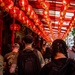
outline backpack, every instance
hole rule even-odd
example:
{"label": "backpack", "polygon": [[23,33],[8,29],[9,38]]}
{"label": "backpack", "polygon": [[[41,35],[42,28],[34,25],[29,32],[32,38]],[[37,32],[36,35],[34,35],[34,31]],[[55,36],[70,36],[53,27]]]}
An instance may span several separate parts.
{"label": "backpack", "polygon": [[63,66],[56,65],[53,61],[52,64],[53,62],[53,68],[52,66],[50,73],[49,71],[49,75],[75,75],[75,61],[71,60],[73,59],[69,59],[65,62],[67,63]]}
{"label": "backpack", "polygon": [[20,60],[19,63],[20,65],[21,63],[19,70],[21,67],[20,73],[19,71],[19,75],[39,75],[40,69],[41,69],[41,65],[39,59],[37,55],[37,51],[35,50],[31,51],[33,50],[24,50],[20,55],[21,58],[17,58]]}

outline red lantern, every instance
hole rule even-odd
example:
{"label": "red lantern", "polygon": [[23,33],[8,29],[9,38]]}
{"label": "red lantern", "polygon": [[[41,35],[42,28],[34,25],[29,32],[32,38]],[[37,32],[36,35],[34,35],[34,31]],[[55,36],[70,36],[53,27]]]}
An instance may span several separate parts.
{"label": "red lantern", "polygon": [[28,5],[26,8],[27,15],[31,15],[30,14],[32,10],[32,6]]}
{"label": "red lantern", "polygon": [[10,9],[9,14],[10,12],[11,17],[16,18],[17,18],[17,16],[20,12],[19,8],[17,7],[12,7],[14,8]]}
{"label": "red lantern", "polygon": [[19,20],[21,23],[26,24],[26,20],[28,19],[27,16],[23,16],[21,20]]}
{"label": "red lantern", "polygon": [[49,2],[45,2],[45,4],[49,10],[50,5]]}
{"label": "red lantern", "polygon": [[33,17],[35,14],[34,10],[32,10],[30,14],[30,18],[33,19],[35,19]]}
{"label": "red lantern", "polygon": [[14,5],[15,4],[11,1],[10,0],[9,4],[5,4],[5,5],[2,9],[8,12],[9,12],[9,11]]}
{"label": "red lantern", "polygon": [[13,1],[12,0],[8,0],[7,2],[7,0],[3,0],[4,3],[4,7],[9,9],[13,7],[14,5]]}
{"label": "red lantern", "polygon": [[40,25],[39,22],[40,24],[40,20],[38,19],[37,19],[36,18],[35,25]]}
{"label": "red lantern", "polygon": [[33,29],[35,32],[36,30],[36,26],[34,24]]}
{"label": "red lantern", "polygon": [[27,26],[30,28],[32,28],[33,24],[32,23],[28,18],[26,21]]}
{"label": "red lantern", "polygon": [[45,0],[38,0],[38,2],[45,2]]}
{"label": "red lantern", "polygon": [[38,15],[34,14],[33,16],[34,22],[37,18],[38,20]]}
{"label": "red lantern", "polygon": [[68,5],[70,2],[70,0],[63,0],[63,5]]}
{"label": "red lantern", "polygon": [[17,18],[18,20],[22,20],[22,19],[25,15],[23,11],[20,10],[18,14],[17,13]]}
{"label": "red lantern", "polygon": [[20,29],[20,25],[16,24],[11,24],[10,26],[10,30],[12,30],[19,31]]}
{"label": "red lantern", "polygon": [[45,10],[43,12],[44,15],[49,15],[49,11]]}
{"label": "red lantern", "polygon": [[4,0],[0,0],[0,3],[4,2],[2,1]]}
{"label": "red lantern", "polygon": [[47,9],[49,9],[49,3],[47,2],[43,2],[45,3],[41,3],[42,8]]}
{"label": "red lantern", "polygon": [[28,0],[19,0],[19,4],[21,7],[24,6],[28,5]]}

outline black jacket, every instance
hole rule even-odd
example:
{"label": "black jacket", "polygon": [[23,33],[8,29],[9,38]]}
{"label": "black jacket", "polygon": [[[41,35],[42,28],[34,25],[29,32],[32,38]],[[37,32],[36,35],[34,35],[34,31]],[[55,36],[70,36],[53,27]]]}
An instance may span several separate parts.
{"label": "black jacket", "polygon": [[71,59],[63,58],[55,60],[54,60],[51,62],[45,65],[41,70],[40,75],[75,75],[75,61]]}

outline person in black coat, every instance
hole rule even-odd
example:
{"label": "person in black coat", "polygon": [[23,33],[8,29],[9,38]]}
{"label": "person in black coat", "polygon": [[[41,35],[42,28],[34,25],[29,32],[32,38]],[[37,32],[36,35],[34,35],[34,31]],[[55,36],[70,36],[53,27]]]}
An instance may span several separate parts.
{"label": "person in black coat", "polygon": [[52,61],[44,66],[41,70],[40,75],[75,75],[75,61],[71,59],[68,59],[67,52],[67,46],[65,42],[66,41],[64,41],[61,39],[57,39],[53,41],[52,46]]}

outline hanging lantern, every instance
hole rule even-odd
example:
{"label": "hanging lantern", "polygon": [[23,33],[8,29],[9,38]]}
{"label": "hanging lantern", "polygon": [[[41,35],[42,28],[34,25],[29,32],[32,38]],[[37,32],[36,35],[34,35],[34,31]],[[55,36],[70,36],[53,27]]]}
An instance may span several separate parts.
{"label": "hanging lantern", "polygon": [[19,0],[19,4],[20,6],[24,6],[28,5],[28,0]]}
{"label": "hanging lantern", "polygon": [[12,7],[14,8],[10,9],[9,14],[10,12],[11,17],[16,18],[17,16],[20,12],[19,8],[17,7]]}
{"label": "hanging lantern", "polygon": [[40,21],[41,20],[37,19],[36,18],[35,25],[40,25]]}
{"label": "hanging lantern", "polygon": [[46,6],[47,6],[46,9],[49,9],[50,6],[49,2],[45,2]]}
{"label": "hanging lantern", "polygon": [[43,2],[45,3],[41,3],[42,8],[46,9],[47,10],[48,10],[50,5],[49,2]]}
{"label": "hanging lantern", "polygon": [[19,0],[19,5],[21,9],[25,11],[27,6],[28,6],[28,0]]}
{"label": "hanging lantern", "polygon": [[45,2],[45,0],[38,0],[38,2]]}
{"label": "hanging lantern", "polygon": [[7,0],[3,0],[3,2],[1,2],[1,5],[2,9],[8,12],[10,8],[11,9],[14,5],[14,4],[12,0],[8,0],[7,2]]}
{"label": "hanging lantern", "polygon": [[32,6],[28,5],[26,8],[27,15],[31,15],[30,14],[32,10]]}
{"label": "hanging lantern", "polygon": [[32,19],[35,19],[33,17],[35,14],[34,10],[32,10],[29,17]]}
{"label": "hanging lantern", "polygon": [[23,11],[20,10],[18,14],[17,13],[17,18],[18,20],[22,20],[22,19],[25,15]]}
{"label": "hanging lantern", "polygon": [[32,23],[28,18],[26,21],[27,26],[32,29],[33,25]]}
{"label": "hanging lantern", "polygon": [[9,4],[5,4],[5,5],[2,9],[6,11],[6,12],[10,12],[9,11],[14,5],[15,4],[11,1]]}
{"label": "hanging lantern", "polygon": [[2,0],[0,0],[0,3],[4,1]]}
{"label": "hanging lantern", "polygon": [[43,8],[47,10],[48,10],[50,5],[49,4],[48,2],[41,2],[40,4],[42,7]]}
{"label": "hanging lantern", "polygon": [[36,28],[37,29],[35,25],[33,27],[34,32],[35,30],[36,32]]}
{"label": "hanging lantern", "polygon": [[49,15],[49,11],[45,10],[43,12],[44,15]]}
{"label": "hanging lantern", "polygon": [[20,25],[16,24],[11,24],[10,26],[10,30],[12,30],[19,31],[20,29]]}
{"label": "hanging lantern", "polygon": [[70,3],[70,0],[63,0],[63,5],[66,5]]}
{"label": "hanging lantern", "polygon": [[34,23],[37,18],[38,20],[38,15],[35,14],[33,15]]}
{"label": "hanging lantern", "polygon": [[21,23],[26,24],[26,20],[28,19],[27,16],[23,16],[22,19],[19,20]]}

